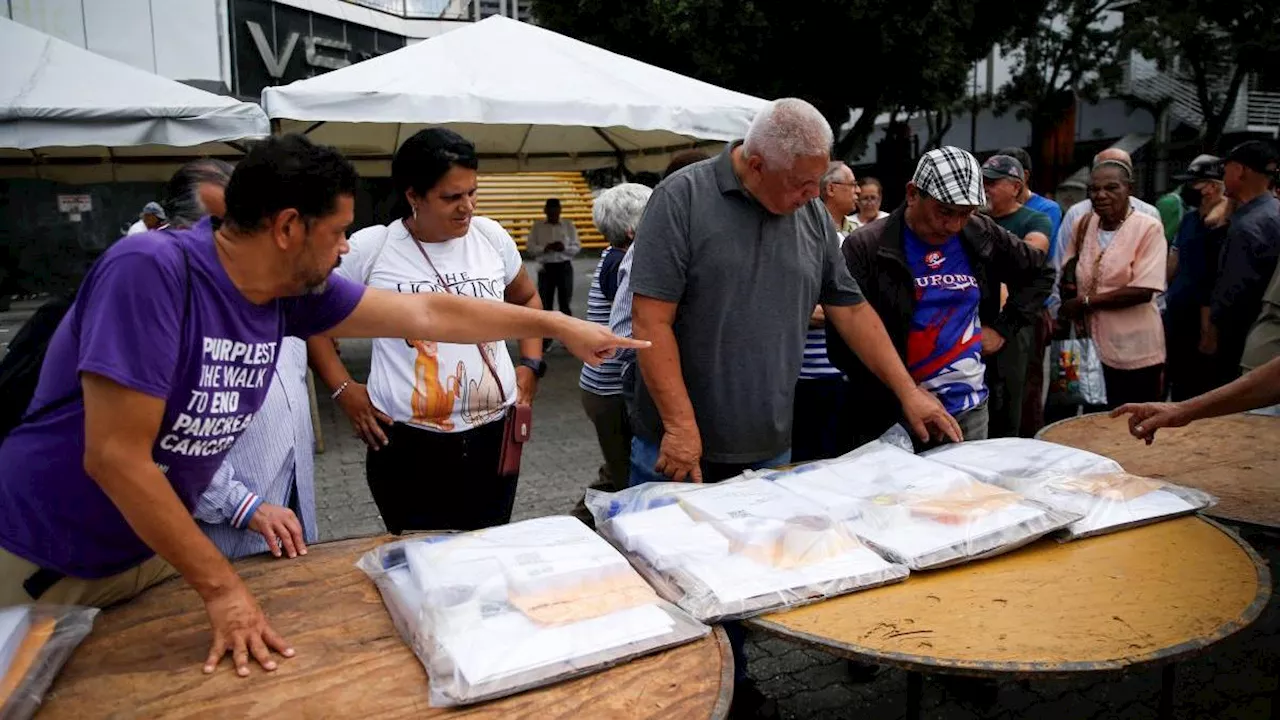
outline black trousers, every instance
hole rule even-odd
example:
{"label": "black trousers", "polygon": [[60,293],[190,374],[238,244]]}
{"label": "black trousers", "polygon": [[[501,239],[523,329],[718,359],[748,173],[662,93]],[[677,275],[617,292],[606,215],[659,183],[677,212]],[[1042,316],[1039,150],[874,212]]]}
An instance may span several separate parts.
{"label": "black trousers", "polygon": [[837,457],[855,448],[855,433],[848,404],[851,393],[849,383],[844,377],[838,375],[829,377],[798,380],[796,384],[792,432],[792,463]]}
{"label": "black trousers", "polygon": [[1029,358],[1034,340],[1035,328],[1027,326],[1005,339],[1005,344],[997,353],[983,358],[986,368],[984,380],[989,390],[988,408],[989,414],[988,436],[992,438],[1018,437],[1022,420],[1024,396],[1027,392],[1027,378]]}
{"label": "black trousers", "polygon": [[400,423],[385,429],[389,442],[387,446],[367,453],[366,474],[370,490],[389,531],[394,534],[417,530],[473,530],[509,523],[519,475],[500,477],[497,473],[505,422],[500,419],[480,427],[457,433],[435,432]]}
{"label": "black trousers", "polygon": [[1129,370],[1117,369],[1103,364],[1104,378],[1107,395],[1107,404],[1103,406],[1089,406],[1085,412],[1092,412],[1113,409],[1127,403],[1159,402],[1163,399],[1164,364]]}
{"label": "black trousers", "polygon": [[571,303],[573,288],[573,267],[570,261],[543,264],[538,273],[538,291],[544,309],[553,310],[553,303],[558,295],[560,312],[571,315]]}
{"label": "black trousers", "polygon": [[1219,371],[1215,357],[1201,353],[1199,349],[1200,331],[1199,307],[1184,309],[1170,307],[1166,312],[1165,319],[1166,347],[1166,380],[1173,402],[1182,401],[1209,391],[1218,386]]}

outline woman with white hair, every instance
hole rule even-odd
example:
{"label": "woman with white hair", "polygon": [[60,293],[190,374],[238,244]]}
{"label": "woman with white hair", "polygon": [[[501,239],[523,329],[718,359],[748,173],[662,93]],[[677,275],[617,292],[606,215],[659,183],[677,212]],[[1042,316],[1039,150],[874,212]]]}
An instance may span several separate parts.
{"label": "woman with white hair", "polygon": [[[632,432],[624,400],[622,377],[625,361],[615,356],[597,367],[583,366],[580,378],[583,407],[596,429],[597,437],[605,461],[599,472],[599,482],[592,487],[612,492],[628,488]],[[593,221],[609,243],[597,267],[589,290],[587,320],[607,326],[619,283],[619,267],[633,240],[646,204],[652,191],[646,186],[634,183],[625,183],[606,190],[593,203]]]}

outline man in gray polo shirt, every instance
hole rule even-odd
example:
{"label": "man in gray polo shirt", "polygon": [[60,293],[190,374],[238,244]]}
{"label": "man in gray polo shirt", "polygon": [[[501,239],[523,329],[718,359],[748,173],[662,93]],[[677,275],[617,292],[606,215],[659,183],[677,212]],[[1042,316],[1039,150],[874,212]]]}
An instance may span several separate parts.
{"label": "man in gray polo shirt", "polygon": [[632,274],[634,336],[654,343],[652,349],[640,354],[632,451],[632,485],[657,480],[718,481],[751,469],[788,462],[795,380],[800,368],[806,330],[814,305],[822,304],[828,322],[902,403],[906,420],[918,435],[960,438],[960,428],[933,395],[918,388],[899,359],[876,312],[867,305],[841,258],[834,227],[817,195],[833,141],[828,123],[812,105],[796,98],[772,102],[755,117],[746,137],[715,158],[692,165],[665,179],[654,191],[638,230]]}

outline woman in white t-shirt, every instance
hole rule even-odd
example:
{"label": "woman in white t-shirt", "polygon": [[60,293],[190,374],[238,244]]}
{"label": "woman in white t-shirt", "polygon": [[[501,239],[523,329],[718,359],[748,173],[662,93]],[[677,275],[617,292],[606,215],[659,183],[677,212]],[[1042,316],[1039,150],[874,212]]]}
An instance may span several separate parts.
{"label": "woman in white t-shirt", "polygon": [[[410,338],[375,338],[368,386],[354,382],[328,339],[309,341],[311,361],[362,439],[369,445],[365,474],[387,528],[395,534],[410,530],[470,530],[509,522],[519,474],[499,476],[506,412],[514,403],[531,404],[544,368],[540,338],[522,339],[520,365],[514,365],[503,342],[474,345],[449,344]],[[495,221],[475,215],[478,159],[473,144],[452,131],[432,127],[406,140],[392,160],[392,176],[397,191],[409,204],[403,217],[389,225],[365,228],[353,234],[338,273],[369,286],[407,293],[446,292],[541,309],[541,303],[512,237]]]}

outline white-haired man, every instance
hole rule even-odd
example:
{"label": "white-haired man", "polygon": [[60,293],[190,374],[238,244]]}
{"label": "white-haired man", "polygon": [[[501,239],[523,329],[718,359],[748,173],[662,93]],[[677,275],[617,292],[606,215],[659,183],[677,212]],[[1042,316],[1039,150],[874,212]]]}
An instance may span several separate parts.
{"label": "white-haired man", "polygon": [[[631,485],[660,480],[719,481],[747,470],[786,463],[790,458],[794,385],[800,369],[804,338],[814,306],[823,305],[826,321],[901,400],[910,426],[923,437],[935,432],[959,440],[959,427],[933,395],[918,388],[889,342],[882,321],[866,303],[839,256],[835,225],[817,196],[834,138],[828,124],[812,105],[796,98],[772,101],[755,116],[744,141],[733,143],[715,159],[690,166],[664,180],[654,191],[638,230],[631,276],[634,336],[652,343],[651,351],[639,355],[631,462]],[[764,698],[741,675],[734,705],[763,708]],[[740,631],[731,632],[738,668],[745,668]]]}
{"label": "white-haired man", "polygon": [[[631,440],[632,434],[623,394],[623,372],[627,359],[615,356],[595,367],[583,364],[579,382],[584,410],[594,426],[604,460],[599,473],[599,481],[594,488],[610,492],[625,489],[628,485]],[[593,222],[609,243],[602,255],[589,289],[587,320],[608,327],[612,307],[619,288],[619,267],[634,239],[639,222],[652,191],[649,187],[634,183],[624,183],[604,191],[593,203]],[[590,518],[581,502],[575,513],[585,520]]]}
{"label": "white-haired man", "polygon": [[933,431],[959,437],[958,426],[932,395],[919,389],[888,342],[881,319],[866,304],[838,254],[835,225],[817,198],[819,183],[828,166],[833,134],[822,115],[803,99],[773,101],[755,117],[744,141],[734,143],[713,161],[694,165],[662,182],[654,192],[639,229],[632,273],[634,335],[654,343],[652,352],[640,355],[631,473],[632,485],[655,480],[715,481],[735,476],[744,470],[788,462],[794,383],[800,368],[804,336],[815,304],[823,304],[826,320],[901,399],[913,429],[923,437]]}

